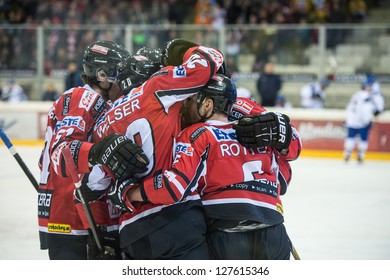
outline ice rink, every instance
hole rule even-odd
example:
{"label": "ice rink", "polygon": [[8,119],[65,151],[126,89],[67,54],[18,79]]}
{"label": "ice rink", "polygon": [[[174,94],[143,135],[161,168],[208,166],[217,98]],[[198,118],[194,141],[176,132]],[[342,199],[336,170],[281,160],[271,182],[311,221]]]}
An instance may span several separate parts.
{"label": "ice rink", "polygon": [[[293,178],[287,194],[283,197],[286,225],[288,233],[302,260],[390,260],[390,161],[380,161],[368,160],[360,165],[353,161],[346,163],[339,159],[301,158],[292,163],[293,173]],[[0,145],[0,186],[1,190],[0,201],[0,260],[44,260],[48,259],[46,251],[40,251],[39,246],[36,210],[37,198],[35,190],[16,161],[4,145]],[[15,146],[18,152],[38,180],[38,160],[41,148],[33,147]]]}

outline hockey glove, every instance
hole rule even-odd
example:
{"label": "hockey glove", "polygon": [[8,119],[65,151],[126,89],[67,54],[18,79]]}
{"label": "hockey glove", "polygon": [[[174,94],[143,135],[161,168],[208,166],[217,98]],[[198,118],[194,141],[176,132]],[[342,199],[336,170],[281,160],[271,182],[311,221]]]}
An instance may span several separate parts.
{"label": "hockey glove", "polygon": [[288,148],[291,141],[292,131],[289,116],[279,113],[268,112],[252,116],[246,116],[240,119],[233,127],[236,131],[237,139],[242,146],[249,148],[261,148],[273,145],[278,151]]}
{"label": "hockey glove", "polygon": [[161,63],[164,67],[169,65],[172,66],[178,66],[182,64],[184,55],[188,49],[189,49],[198,45],[190,41],[185,40],[180,38],[176,39],[174,39],[166,43],[162,51],[161,62]]}
{"label": "hockey glove", "polygon": [[92,146],[89,152],[89,163],[93,165],[97,163],[102,164],[108,168],[116,180],[125,180],[137,173],[142,173],[146,171],[149,160],[140,147],[125,136],[115,133],[113,133]]}
{"label": "hockey glove", "polygon": [[108,196],[113,204],[114,205],[118,208],[123,211],[126,211],[134,214],[135,208],[132,204],[127,198],[127,194],[130,189],[134,188],[139,187],[139,183],[138,183],[133,179],[126,179],[128,180],[120,181],[116,181],[114,185],[110,187],[110,188],[108,192]]}
{"label": "hockey glove", "polygon": [[103,250],[100,250],[97,245],[94,237],[90,229],[89,234],[87,239],[88,249],[88,260],[117,260],[122,259],[120,254],[119,243],[119,235],[115,232],[108,232],[101,226],[97,226],[96,229],[98,235],[103,247]]}

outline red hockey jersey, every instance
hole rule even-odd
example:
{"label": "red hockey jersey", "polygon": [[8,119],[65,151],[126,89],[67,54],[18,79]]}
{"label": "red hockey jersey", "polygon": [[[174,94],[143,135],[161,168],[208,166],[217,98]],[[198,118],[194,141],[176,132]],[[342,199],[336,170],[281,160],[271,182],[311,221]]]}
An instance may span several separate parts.
{"label": "red hockey jersey", "polygon": [[181,201],[186,200],[189,194],[196,190],[200,195],[208,218],[222,220],[251,221],[271,225],[283,223],[283,209],[280,197],[280,188],[278,182],[278,172],[279,168],[273,148],[269,147],[258,149],[247,149],[238,143],[232,123],[227,123],[209,120],[204,123],[197,123],[183,130],[177,140],[175,161],[171,169],[164,172],[163,177],[157,185],[152,179],[144,180],[143,187],[149,200],[156,203],[160,202],[168,204],[178,200]]}
{"label": "red hockey jersey", "polygon": [[[235,132],[231,128],[232,124],[226,124],[215,121],[207,121],[206,124],[199,123],[184,130],[177,140],[176,153],[176,159],[172,169],[164,172],[164,176],[156,185],[156,179],[148,179],[143,182],[143,188],[149,200],[155,203],[163,203],[167,204],[186,199],[187,195],[197,189],[201,193],[203,202],[210,217],[218,219],[238,219],[242,218],[263,223],[273,224],[282,221],[282,204],[278,195],[284,194],[291,179],[291,169],[288,161],[294,160],[299,156],[301,148],[300,136],[293,126],[292,133],[292,138],[287,155],[282,155],[271,146],[264,149],[251,150],[243,147],[237,143]],[[238,98],[233,108],[233,115],[238,118],[247,115],[260,114],[266,110],[252,99],[244,98]]]}
{"label": "red hockey jersey", "polygon": [[[72,152],[79,173],[83,174],[90,171],[88,163],[88,155],[89,149],[92,144],[85,142],[91,139],[94,124],[109,106],[99,94],[98,94],[87,85],[83,87],[73,88],[63,93],[59,99],[53,104],[49,112],[45,137],[45,145],[39,161],[39,166],[41,170],[38,199],[38,214],[39,232],[46,234],[54,234],[87,235],[88,221],[83,210],[81,205],[77,206],[74,201],[74,193],[75,187],[71,177],[68,175],[63,157],[61,152],[64,147],[68,146]],[[96,222],[103,224],[109,222],[109,217],[107,213],[107,206],[104,201],[91,204],[91,208],[94,213]],[[45,249],[45,245],[41,243],[42,249]],[[80,140],[79,142],[72,140]]]}
{"label": "red hockey jersey", "polygon": [[[113,106],[97,124],[94,134],[94,139],[100,139],[113,132],[124,134],[140,145],[149,159],[148,170],[138,177],[142,178],[154,177],[158,181],[162,178],[162,171],[170,168],[173,161],[173,149],[174,141],[181,129],[180,116],[180,111],[185,99],[199,92],[200,90],[217,71],[223,62],[223,56],[219,51],[201,46],[197,46],[188,50],[184,55],[183,64],[179,66],[170,66],[163,68],[155,74],[141,86],[130,91],[128,95],[114,102]],[[186,203],[169,206],[160,204],[142,203],[134,203],[137,210],[134,214],[127,212],[122,214],[120,227],[121,235],[121,243],[122,247],[148,234],[168,222],[185,209],[182,208],[202,205],[198,194],[194,193],[188,196]]]}
{"label": "red hockey jersey", "polygon": [[[290,161],[296,160],[299,156],[302,148],[302,144],[300,136],[298,132],[292,124],[290,123],[292,127],[292,139],[288,149],[288,153],[286,155],[282,155],[280,152],[275,149],[274,150],[275,155],[277,159],[279,166],[279,172],[278,176],[281,187],[281,195],[285,194],[292,177],[292,171],[289,162]],[[232,115],[237,119],[247,115],[254,115],[259,114],[266,111],[264,107],[263,107],[254,100],[250,98],[243,98],[239,97],[236,101],[232,109]]]}

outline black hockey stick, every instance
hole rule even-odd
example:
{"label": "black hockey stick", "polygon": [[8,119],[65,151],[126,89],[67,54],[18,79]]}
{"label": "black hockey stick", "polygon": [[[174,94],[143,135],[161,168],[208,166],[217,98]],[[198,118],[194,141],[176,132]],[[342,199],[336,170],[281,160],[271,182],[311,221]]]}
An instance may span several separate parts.
{"label": "black hockey stick", "polygon": [[37,191],[38,191],[39,185],[35,178],[27,166],[18,153],[8,137],[7,136],[2,128],[0,126],[0,136],[2,140],[6,146],[18,163],[32,184]]}
{"label": "black hockey stick", "polygon": [[77,192],[81,201],[91,230],[95,241],[98,248],[100,252],[103,252],[103,248],[99,236],[97,232],[97,227],[95,222],[90,208],[88,204],[85,200],[81,190],[81,181],[79,175],[78,175],[76,166],[74,162],[73,157],[68,147],[67,147],[63,149],[63,155],[66,163],[66,167],[71,176],[75,186]]}

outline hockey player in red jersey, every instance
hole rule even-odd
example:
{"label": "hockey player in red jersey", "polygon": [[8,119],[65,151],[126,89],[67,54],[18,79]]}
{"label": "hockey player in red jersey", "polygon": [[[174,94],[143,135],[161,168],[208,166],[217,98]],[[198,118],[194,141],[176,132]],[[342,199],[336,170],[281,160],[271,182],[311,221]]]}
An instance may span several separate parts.
{"label": "hockey player in red jersey", "polygon": [[[149,59],[140,55],[133,56],[123,62],[118,70],[118,79],[123,90],[131,89],[126,96],[116,101],[112,108],[98,124],[95,133],[97,140],[113,132],[122,133],[140,145],[149,158],[148,170],[137,177],[142,178],[155,178],[156,187],[163,178],[162,171],[171,167],[173,160],[173,152],[174,140],[181,130],[180,115],[180,109],[187,98],[198,93],[211,77],[222,67],[223,57],[221,53],[214,49],[198,45],[182,39],[176,39],[167,43],[163,51],[162,60],[165,67],[154,74],[144,83],[140,85],[153,71]],[[185,201],[171,205],[154,204],[147,201],[142,203],[128,204],[123,201],[125,194],[121,193],[122,187],[119,181],[109,192],[112,200],[125,211],[121,214],[120,236],[121,246],[127,259],[209,259],[208,250],[205,238],[206,227],[199,195],[195,193],[189,195]]]}
{"label": "hockey player in red jersey", "polygon": [[[147,158],[142,154],[142,150],[135,143],[123,136],[113,134],[95,144],[89,143],[92,135],[92,129],[96,121],[109,107],[108,102],[119,98],[122,94],[115,78],[117,63],[130,55],[123,47],[110,41],[98,41],[88,46],[85,50],[83,64],[84,71],[82,77],[86,86],[67,89],[52,106],[49,112],[45,138],[45,145],[40,160],[40,170],[41,168],[38,201],[38,220],[41,245],[41,249],[48,249],[49,258],[57,260],[62,259],[71,259],[76,260],[87,259],[87,241],[89,224],[84,212],[74,202],[74,195],[75,186],[66,168],[62,152],[65,147],[69,147],[75,162],[79,174],[89,173],[93,164],[104,164],[104,168],[116,178],[121,179],[129,176],[135,172],[142,172],[146,170]],[[97,223],[106,224],[111,222],[105,201],[97,201],[91,205]],[[97,211],[102,209],[106,211]]]}
{"label": "hockey player in red jersey", "polygon": [[[287,150],[290,145],[293,133],[287,116],[277,113],[265,112],[264,115],[271,114],[268,118],[272,119],[277,116],[275,134],[279,137],[283,133],[286,137],[285,141],[272,142],[267,147],[248,149],[242,146],[237,141],[233,127],[234,122],[229,122],[228,118],[236,98],[235,86],[228,77],[219,74],[212,77],[199,94],[190,98],[187,105],[188,120],[198,121],[181,132],[177,139],[176,148],[176,157],[171,169],[163,171],[162,178],[151,177],[137,184],[129,180],[122,183],[123,188],[122,193],[126,193],[127,204],[136,201],[149,201],[153,203],[169,204],[186,200],[196,189],[200,195],[205,210],[208,227],[207,240],[212,259],[290,259],[290,243],[284,226],[283,209],[280,197],[282,187],[278,182],[278,172],[279,168],[276,149]],[[284,125],[284,132],[277,128]],[[297,153],[292,151],[290,156]]]}
{"label": "hockey player in red jersey", "polygon": [[[278,176],[281,187],[281,195],[285,194],[292,177],[292,171],[289,162],[296,160],[299,156],[301,151],[302,145],[301,139],[299,133],[291,123],[292,132],[292,136],[291,141],[287,149],[283,149],[279,150],[274,147],[273,148],[279,167],[279,172]],[[239,120],[246,116],[250,116],[259,115],[264,112],[266,112],[265,108],[258,104],[254,99],[250,98],[238,97],[236,101],[233,106],[231,115],[233,119]],[[263,147],[265,143],[260,143],[256,144],[254,141],[252,148],[257,147]],[[247,144],[246,142],[242,143],[240,138],[238,141],[245,146]],[[238,126],[235,124],[234,128]],[[245,127],[248,129],[248,126]]]}

